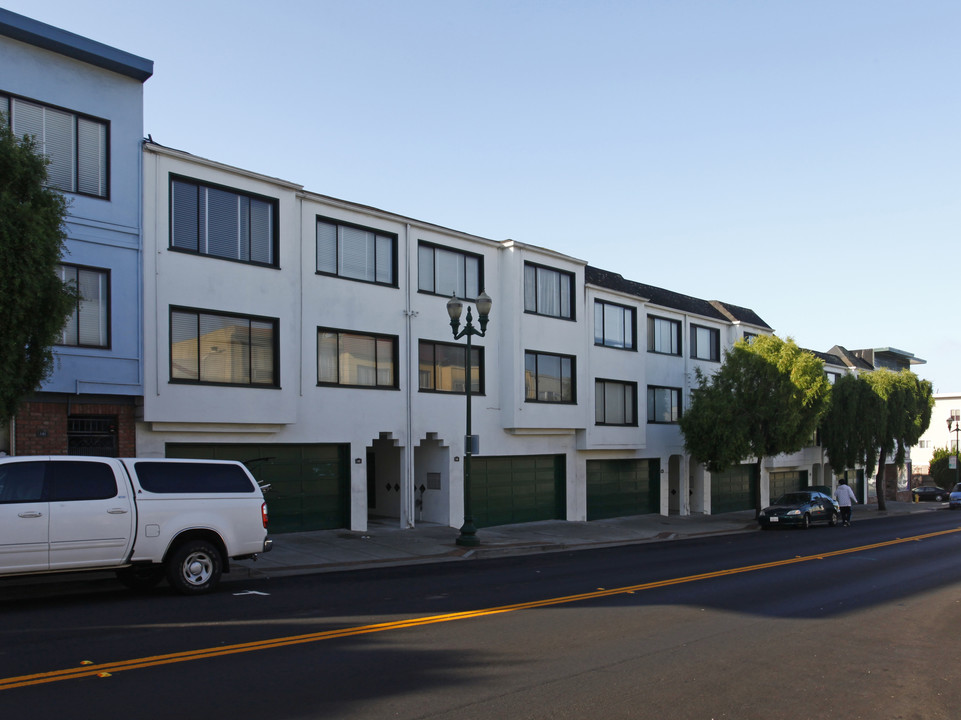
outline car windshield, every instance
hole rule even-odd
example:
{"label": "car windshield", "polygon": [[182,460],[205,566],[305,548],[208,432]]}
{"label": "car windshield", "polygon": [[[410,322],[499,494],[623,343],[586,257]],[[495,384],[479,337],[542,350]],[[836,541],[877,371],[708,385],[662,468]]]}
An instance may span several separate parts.
{"label": "car windshield", "polygon": [[959,483],[955,485],[952,491],[953,492],[961,492],[961,483]]}
{"label": "car windshield", "polygon": [[809,502],[811,497],[810,493],[800,492],[796,492],[792,493],[786,493],[777,498],[774,504],[777,505],[797,505]]}

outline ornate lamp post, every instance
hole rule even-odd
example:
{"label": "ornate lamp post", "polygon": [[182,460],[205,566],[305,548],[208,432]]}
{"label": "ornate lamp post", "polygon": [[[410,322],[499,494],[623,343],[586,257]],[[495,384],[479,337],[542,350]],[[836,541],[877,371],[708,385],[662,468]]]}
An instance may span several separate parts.
{"label": "ornate lamp post", "polygon": [[492,305],[492,300],[483,290],[476,300],[479,328],[474,328],[471,307],[467,308],[466,323],[461,331],[460,326],[460,319],[464,303],[453,294],[447,305],[447,309],[453,334],[455,340],[466,337],[465,385],[466,407],[466,431],[464,451],[464,521],[455,543],[462,546],[476,546],[480,544],[473,521],[471,506],[471,459],[473,452],[474,439],[471,433],[471,392],[472,388],[471,357],[471,338],[475,335],[483,338],[486,334],[486,330]]}
{"label": "ornate lamp post", "polygon": [[954,425],[953,432],[955,432],[956,437],[955,446],[955,454],[956,484],[961,482],[961,459],[959,459],[958,455],[961,448],[958,443],[959,437],[959,431],[961,431],[961,419],[952,415],[947,420],[948,433],[952,432],[952,424]]}

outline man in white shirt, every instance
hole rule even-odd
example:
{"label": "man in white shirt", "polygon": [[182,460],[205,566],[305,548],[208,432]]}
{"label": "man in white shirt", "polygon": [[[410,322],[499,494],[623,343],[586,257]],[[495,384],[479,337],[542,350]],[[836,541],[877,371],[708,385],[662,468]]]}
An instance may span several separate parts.
{"label": "man in white shirt", "polygon": [[844,526],[850,526],[851,522],[852,505],[858,502],[857,498],[854,492],[847,483],[844,478],[838,480],[838,486],[835,493],[835,499],[839,502],[842,522]]}

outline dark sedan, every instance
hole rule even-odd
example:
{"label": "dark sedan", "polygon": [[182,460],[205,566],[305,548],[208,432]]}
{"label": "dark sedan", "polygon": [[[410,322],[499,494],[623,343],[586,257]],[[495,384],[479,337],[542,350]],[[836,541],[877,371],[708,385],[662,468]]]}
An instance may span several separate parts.
{"label": "dark sedan", "polygon": [[923,485],[912,489],[912,495],[915,502],[922,501],[944,502],[949,500],[950,491],[944,489],[936,486]]}
{"label": "dark sedan", "polygon": [[758,520],[760,527],[766,530],[781,526],[808,528],[814,523],[822,522],[830,526],[838,525],[840,512],[838,504],[834,499],[823,493],[814,491],[795,491],[781,495],[770,506],[763,509],[759,515]]}

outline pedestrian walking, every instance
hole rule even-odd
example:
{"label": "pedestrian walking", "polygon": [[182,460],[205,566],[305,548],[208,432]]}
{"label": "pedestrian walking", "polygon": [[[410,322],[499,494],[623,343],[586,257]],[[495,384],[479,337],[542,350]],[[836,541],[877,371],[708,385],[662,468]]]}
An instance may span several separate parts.
{"label": "pedestrian walking", "polygon": [[851,526],[852,505],[859,502],[854,492],[847,483],[845,479],[839,479],[838,486],[835,493],[835,498],[839,503],[842,522],[844,526]]}

